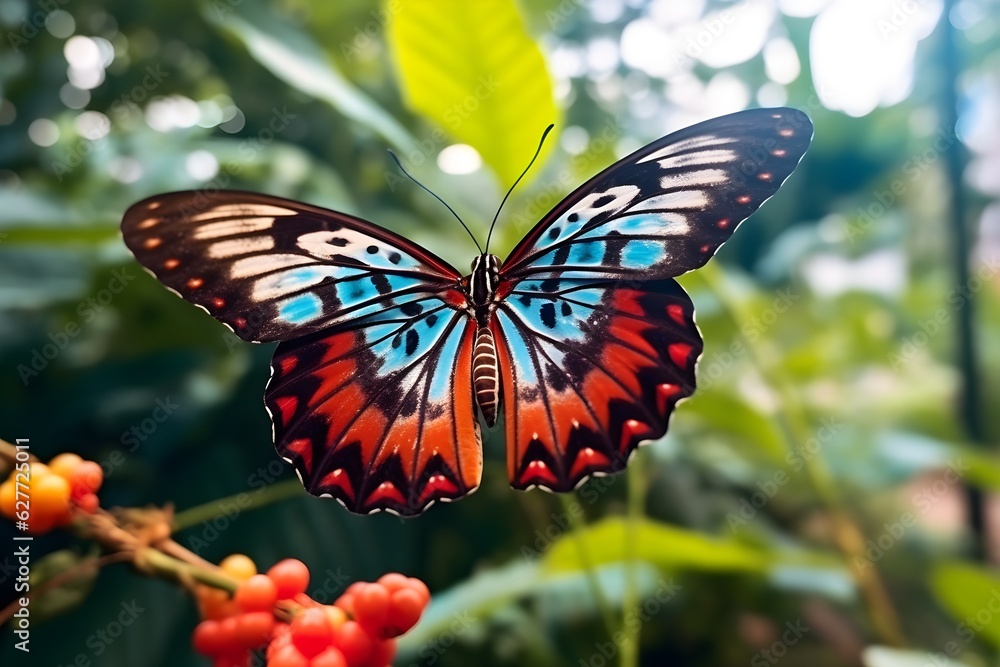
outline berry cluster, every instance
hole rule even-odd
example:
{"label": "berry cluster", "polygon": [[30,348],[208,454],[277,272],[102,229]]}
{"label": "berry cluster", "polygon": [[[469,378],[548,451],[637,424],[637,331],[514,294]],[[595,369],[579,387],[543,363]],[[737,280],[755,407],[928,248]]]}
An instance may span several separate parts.
{"label": "berry cluster", "polygon": [[[253,651],[265,648],[268,667],[387,667],[395,655],[395,638],[413,628],[431,598],[427,588],[421,581],[398,574],[386,574],[375,583],[359,582],[351,585],[333,605],[321,605],[304,594],[310,580],[308,569],[301,561],[290,558],[277,563],[264,574],[258,574],[254,563],[245,555],[232,555],[219,564],[223,571],[240,582],[231,599],[225,591],[199,585],[196,593],[204,620],[194,629],[193,642],[196,650],[213,659],[215,667],[246,667]],[[274,615],[279,610],[290,622],[279,621]]]}
{"label": "berry cluster", "polygon": [[[0,513],[9,518],[27,522],[29,532],[36,534],[44,533],[59,525],[65,525],[70,521],[72,510],[76,508],[87,513],[93,513],[100,505],[96,494],[103,482],[103,470],[97,462],[85,460],[73,453],[62,453],[53,458],[48,465],[39,462],[21,463],[0,486]],[[28,476],[26,487],[23,480]]]}

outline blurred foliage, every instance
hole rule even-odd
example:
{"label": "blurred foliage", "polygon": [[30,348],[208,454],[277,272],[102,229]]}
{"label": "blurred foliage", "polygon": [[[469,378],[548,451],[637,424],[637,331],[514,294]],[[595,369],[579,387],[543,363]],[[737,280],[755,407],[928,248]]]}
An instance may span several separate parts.
{"label": "blurred foliage", "polygon": [[[1000,487],[995,447],[1000,427],[1000,308],[996,237],[985,213],[973,268],[979,282],[956,286],[947,199],[949,186],[937,140],[944,80],[939,48],[946,19],[914,47],[911,91],[859,118],[829,110],[820,102],[810,66],[811,12],[773,3],[522,0],[516,8],[497,0],[467,10],[431,11],[429,1],[402,17],[403,0],[126,2],[0,0],[5,45],[0,58],[0,438],[30,438],[33,452],[44,458],[69,449],[106,464],[105,505],[173,504],[181,510],[243,492],[250,498],[295,475],[274,454],[262,398],[271,348],[240,343],[204,313],[168,293],[131,260],[116,230],[126,206],[152,193],[191,188],[244,188],[303,200],[374,219],[465,268],[476,249],[438,204],[400,176],[384,151],[392,147],[415,175],[454,206],[481,241],[506,188],[527,162],[545,123],[559,123],[544,157],[508,202],[493,239],[501,257],[563,195],[615,158],[686,123],[752,104],[788,104],[808,111],[817,126],[815,142],[797,173],[704,270],[680,279],[693,297],[706,343],[697,395],[677,411],[669,436],[640,452],[628,475],[644,515],[638,527],[622,520],[631,499],[624,477],[593,479],[566,504],[543,492],[515,493],[507,485],[501,432],[486,432],[484,484],[472,497],[404,523],[389,516],[357,517],[306,494],[251,512],[234,501],[176,538],[212,561],[242,551],[264,566],[289,555],[303,559],[315,574],[313,597],[333,599],[340,576],[370,580],[391,569],[422,577],[436,593],[427,617],[405,641],[397,664],[596,665],[606,635],[601,608],[662,599],[641,621],[642,665],[760,665],[791,622],[812,630],[784,648],[788,665],[923,665],[955,643],[954,661],[971,667],[995,660],[1000,616],[980,618],[998,589],[996,571],[978,563],[964,489]],[[186,595],[162,582],[143,580],[119,565],[102,570],[84,608],[34,626],[32,664],[196,665],[188,643],[196,612]],[[754,12],[771,7],[760,35],[789,40],[802,72],[778,84],[764,48],[733,64],[715,66],[655,39],[644,47],[682,53],[675,72],[650,73],[626,61],[624,47],[652,23],[709,29],[720,10]],[[964,56],[962,124],[969,129],[1000,100],[998,2],[963,0],[950,10]],[[968,442],[954,329],[974,302],[986,442]],[[882,578],[910,650],[883,649],[871,612],[851,575],[851,567],[871,568]],[[838,554],[830,506],[816,484],[824,478],[863,534],[860,564]],[[89,554],[63,535],[36,540],[35,552],[76,560]],[[115,642],[95,639],[125,606],[142,609]],[[971,179],[963,193],[977,219],[997,194]],[[458,142],[472,145],[484,165],[461,160],[449,162],[443,150]],[[996,126],[973,149],[977,160],[996,159]],[[492,70],[503,85],[480,101],[475,90]],[[6,640],[0,660],[22,664]],[[152,418],[158,404],[173,405],[162,422]],[[11,583],[8,557],[0,577]]]}

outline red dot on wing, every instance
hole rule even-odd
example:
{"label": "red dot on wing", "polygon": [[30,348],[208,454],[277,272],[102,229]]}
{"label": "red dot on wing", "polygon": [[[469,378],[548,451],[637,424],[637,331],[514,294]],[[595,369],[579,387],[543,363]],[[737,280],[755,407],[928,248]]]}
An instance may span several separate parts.
{"label": "red dot on wing", "polygon": [[557,482],[557,478],[545,462],[538,460],[533,460],[528,463],[524,472],[521,477],[521,483],[526,485],[535,482],[541,482],[546,484],[553,485]]}
{"label": "red dot on wing", "polygon": [[742,204],[746,204],[750,203],[751,199],[752,198],[748,195],[741,195],[736,198],[737,203]]}
{"label": "red dot on wing", "polygon": [[717,225],[720,229],[725,229],[729,227],[730,221],[728,218],[725,218],[720,220],[716,223]]}
{"label": "red dot on wing", "polygon": [[153,249],[159,246],[163,241],[157,237],[147,238],[143,244],[144,248],[149,249]]}
{"label": "red dot on wing", "polygon": [[283,374],[287,374],[296,366],[297,362],[297,356],[287,356],[282,358],[279,362],[279,366]]}
{"label": "red dot on wing", "polygon": [[220,297],[214,297],[211,302],[216,308],[221,308],[225,306],[225,300]]}
{"label": "red dot on wing", "polygon": [[664,383],[657,386],[657,398],[659,410],[662,414],[666,409],[667,403],[681,393],[681,388],[679,385],[668,383]]}
{"label": "red dot on wing", "polygon": [[175,258],[170,258],[165,261],[163,265],[165,269],[170,270],[174,269],[180,265],[180,261]]}
{"label": "red dot on wing", "polygon": [[195,277],[188,280],[186,284],[189,289],[199,289],[204,283],[204,279]]}
{"label": "red dot on wing", "polygon": [[425,486],[420,496],[420,502],[424,503],[434,498],[447,497],[453,497],[458,491],[456,485],[444,475],[438,474],[430,476],[427,481]]}
{"label": "red dot on wing", "polygon": [[692,345],[685,343],[673,343],[668,346],[668,353],[672,361],[679,367],[686,367],[688,362],[688,358],[692,349]]}
{"label": "red dot on wing", "polygon": [[287,424],[294,415],[298,405],[298,398],[295,396],[282,396],[275,399],[275,402],[281,413],[282,423]]}
{"label": "red dot on wing", "polygon": [[588,447],[581,449],[574,462],[570,475],[573,479],[577,479],[589,472],[601,470],[606,470],[610,468],[610,461],[604,454]]}
{"label": "red dot on wing", "polygon": [[673,320],[682,325],[687,325],[684,307],[678,304],[669,304],[666,309],[668,314]]}

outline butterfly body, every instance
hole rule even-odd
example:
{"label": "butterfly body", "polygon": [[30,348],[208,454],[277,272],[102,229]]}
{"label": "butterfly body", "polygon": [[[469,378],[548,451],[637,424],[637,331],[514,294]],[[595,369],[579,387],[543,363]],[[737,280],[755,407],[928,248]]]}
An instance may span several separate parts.
{"label": "butterfly body", "polygon": [[691,300],[672,278],[703,265],[746,218],[777,190],[804,154],[812,134],[808,117],[792,109],[755,109],[707,121],[659,139],[591,178],[548,213],[502,262],[497,255],[479,254],[467,276],[411,241],[360,218],[276,197],[233,191],[171,193],[143,200],[127,210],[122,225],[125,241],[142,264],[171,289],[217,318],[248,342],[278,341],[265,394],[278,453],[294,466],[308,492],[336,498],[353,512],[391,511],[403,515],[417,515],[435,502],[462,498],[478,488],[483,464],[479,415],[491,427],[503,413],[508,475],[513,487],[569,491],[591,476],[620,472],[640,443],[663,437],[675,406],[694,391],[696,362],[703,348]]}

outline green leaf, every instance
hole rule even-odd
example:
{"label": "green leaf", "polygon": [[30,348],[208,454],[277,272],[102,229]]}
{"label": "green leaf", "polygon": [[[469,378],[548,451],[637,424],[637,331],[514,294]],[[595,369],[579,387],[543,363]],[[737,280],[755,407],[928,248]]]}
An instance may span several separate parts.
{"label": "green leaf", "polygon": [[203,6],[203,14],[210,22],[232,34],[244,44],[253,58],[290,86],[328,103],[345,116],[368,127],[402,151],[407,152],[414,149],[415,143],[409,132],[381,107],[355,86],[337,70],[319,45],[305,32],[258,3],[248,3],[233,7],[214,3]]}
{"label": "green leaf", "polygon": [[513,0],[408,0],[398,6],[398,13],[390,24],[389,35],[399,76],[408,106],[441,127],[454,138],[475,148],[507,187],[513,183],[533,153],[543,130],[548,124],[557,122],[559,114],[553,95],[553,85],[540,49],[527,32],[523,21]]}
{"label": "green leaf", "polygon": [[[958,633],[962,637],[963,632],[975,634],[996,647],[1000,647],[1000,615],[993,610],[1000,609],[1000,574],[980,566],[961,562],[951,562],[936,565],[931,575],[931,587],[934,594],[943,607],[960,623]],[[987,621],[982,620],[988,615]]]}
{"label": "green leaf", "polygon": [[785,457],[788,453],[783,436],[772,418],[761,413],[733,394],[719,390],[710,390],[699,394],[685,404],[684,409],[686,413],[697,415],[706,425],[715,430],[725,432],[733,437],[737,445],[746,445],[758,451],[754,453],[765,455],[773,462],[784,465]]}
{"label": "green leaf", "polygon": [[927,667],[932,665],[936,667],[966,667],[966,663],[957,662],[949,659],[941,653],[932,653],[921,651],[905,650],[881,646],[869,646],[862,652],[862,660],[865,667]]}
{"label": "green leaf", "polygon": [[82,564],[86,561],[94,562],[95,567],[82,569],[77,577],[61,585],[34,596],[31,601],[31,614],[34,619],[40,621],[66,613],[80,606],[92,589],[97,576],[96,558],[92,555],[84,556],[69,550],[59,550],[45,556],[33,564],[30,582],[32,590],[36,590],[54,577]]}
{"label": "green leaf", "polygon": [[[673,569],[690,569],[708,571],[764,571],[771,561],[767,553],[730,539],[720,539],[692,531],[649,520],[642,520],[635,528],[636,543],[633,551],[637,558],[662,568]],[[617,517],[603,520],[583,529],[580,536],[563,535],[544,556],[544,566],[557,571],[583,569],[579,553],[581,540],[589,562],[592,566],[625,561],[627,528],[625,520]]]}

